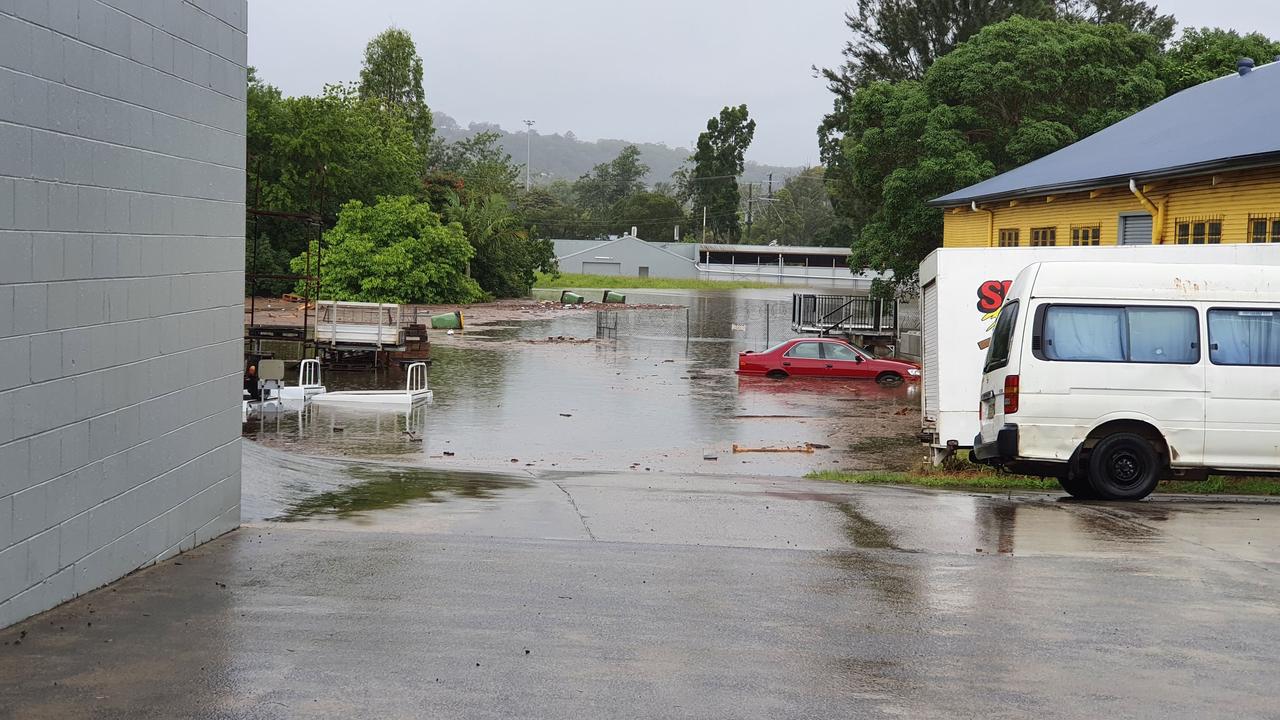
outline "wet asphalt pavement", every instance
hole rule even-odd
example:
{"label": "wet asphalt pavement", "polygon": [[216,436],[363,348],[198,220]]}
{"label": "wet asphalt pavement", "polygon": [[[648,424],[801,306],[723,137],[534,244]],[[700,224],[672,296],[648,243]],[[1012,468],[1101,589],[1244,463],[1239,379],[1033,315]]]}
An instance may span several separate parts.
{"label": "wet asphalt pavement", "polygon": [[518,472],[498,475],[304,458],[245,443],[245,528],[0,633],[0,717],[279,718],[755,718],[914,717],[1066,718],[1277,717],[1276,663],[1280,641],[1280,506],[1163,500],[1124,505],[1061,502],[1052,495],[999,497],[725,475]]}

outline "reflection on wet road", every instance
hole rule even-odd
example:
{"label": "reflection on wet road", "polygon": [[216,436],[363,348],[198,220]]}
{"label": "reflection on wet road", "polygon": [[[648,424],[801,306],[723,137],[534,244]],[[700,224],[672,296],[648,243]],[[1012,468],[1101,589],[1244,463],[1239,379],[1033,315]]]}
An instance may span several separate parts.
{"label": "reflection on wet road", "polygon": [[246,528],[0,633],[0,707],[21,707],[23,717],[168,717],[765,718],[792,717],[1089,718],[1274,717],[1275,648],[1280,646],[1280,506],[1152,502],[1131,506],[1061,502],[1047,495],[997,496],[826,484],[789,478],[516,470],[503,475],[449,472],[363,461],[302,458],[246,442]]}
{"label": "reflection on wet road", "polygon": [[[582,343],[545,343],[546,337],[595,337],[595,312],[565,311],[552,318],[473,328],[463,336],[435,335],[429,379],[435,394],[434,403],[400,413],[318,406],[250,421],[245,435],[266,445],[311,454],[388,458],[434,466],[612,470],[649,467],[652,472],[684,471],[794,475],[825,467],[877,468],[904,463],[903,447],[878,447],[876,439],[909,437],[918,423],[916,387],[883,388],[870,381],[740,379],[734,372],[738,350],[760,348],[789,336],[789,294],[766,291],[630,296],[633,302],[687,303],[690,309],[617,311],[617,337]],[[376,373],[328,373],[324,379],[331,390],[397,386],[404,381],[397,369]],[[732,455],[730,446],[802,445],[805,441],[833,446],[812,456]],[[719,459],[703,460],[708,450]]]}
{"label": "reflection on wet road", "polygon": [[661,530],[664,542],[845,551],[879,550],[966,555],[1124,557],[1136,552],[1191,556],[1210,555],[1245,562],[1280,563],[1280,503],[1243,504],[1161,499],[1140,503],[1079,502],[1048,493],[995,495],[870,486],[855,486],[746,475],[736,476],[519,470],[503,473],[426,469],[407,465],[302,457],[247,442],[244,447],[244,518],[249,523],[282,521],[326,526],[365,525],[408,532],[466,532],[472,534],[522,534],[513,506],[545,527],[553,515],[564,522],[555,537],[587,537],[580,526],[585,522],[594,540],[646,541]]}

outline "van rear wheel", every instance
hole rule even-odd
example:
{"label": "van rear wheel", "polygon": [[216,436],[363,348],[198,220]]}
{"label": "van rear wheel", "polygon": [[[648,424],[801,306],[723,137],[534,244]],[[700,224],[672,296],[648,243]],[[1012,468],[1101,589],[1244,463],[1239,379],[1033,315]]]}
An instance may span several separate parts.
{"label": "van rear wheel", "polygon": [[1089,483],[1099,498],[1110,500],[1140,500],[1150,494],[1157,485],[1163,466],[1149,439],[1137,434],[1122,432],[1104,437],[1093,449],[1089,458]]}

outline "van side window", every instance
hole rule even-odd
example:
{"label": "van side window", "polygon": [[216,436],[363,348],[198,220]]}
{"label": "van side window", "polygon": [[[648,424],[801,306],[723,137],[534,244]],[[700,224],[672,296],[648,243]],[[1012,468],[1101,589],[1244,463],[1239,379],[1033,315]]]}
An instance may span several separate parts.
{"label": "van side window", "polygon": [[1280,309],[1213,309],[1208,311],[1208,326],[1211,363],[1223,365],[1280,366]]}
{"label": "van side window", "polygon": [[1004,303],[993,332],[983,372],[988,372],[1006,366],[1008,362],[1013,333],[1016,326],[1019,308],[1019,303],[1016,301]]}
{"label": "van side window", "polygon": [[1155,363],[1164,364],[1194,364],[1199,362],[1198,336],[1199,330],[1197,312],[1190,308],[1135,306],[1077,306],[1056,305],[1046,308],[1040,351],[1045,359],[1064,361]]}
{"label": "van side window", "polygon": [[1130,362],[1152,363],[1194,364],[1199,362],[1200,353],[1198,345],[1199,329],[1197,312],[1189,308],[1176,308],[1131,306],[1125,309],[1129,330]]}

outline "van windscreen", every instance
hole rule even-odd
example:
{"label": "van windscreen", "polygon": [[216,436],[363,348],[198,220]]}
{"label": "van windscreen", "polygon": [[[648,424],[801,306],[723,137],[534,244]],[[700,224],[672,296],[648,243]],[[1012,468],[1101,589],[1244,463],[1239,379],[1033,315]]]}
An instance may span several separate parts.
{"label": "van windscreen", "polygon": [[1001,309],[990,343],[984,369],[984,373],[1006,366],[1008,362],[1013,333],[1016,326],[1019,308],[1019,303],[1015,301],[1005,303]]}

